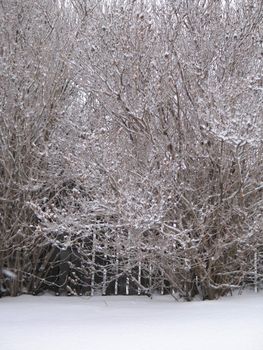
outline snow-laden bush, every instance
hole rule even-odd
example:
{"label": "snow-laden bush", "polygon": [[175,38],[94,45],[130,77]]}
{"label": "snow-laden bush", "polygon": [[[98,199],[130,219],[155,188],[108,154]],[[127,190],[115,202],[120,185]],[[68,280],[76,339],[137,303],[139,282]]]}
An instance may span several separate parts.
{"label": "snow-laden bush", "polygon": [[[33,292],[52,287],[59,292],[78,293],[120,293],[162,291],[177,292],[189,300],[198,293],[204,298],[214,298],[247,284],[258,284],[262,276],[261,252],[262,248],[262,193],[263,189],[262,128],[262,8],[260,1],[242,2],[126,1],[101,2],[73,0],[58,3],[58,8],[38,6],[26,13],[24,4],[21,11],[6,5],[3,20],[13,16],[3,33],[13,33],[4,37],[6,46],[3,52],[4,76],[7,81],[12,70],[13,86],[5,90],[7,98],[2,100],[1,149],[1,238],[0,263],[9,268],[18,276],[8,287],[13,295],[23,291]],[[33,35],[34,26],[41,27],[41,34]],[[29,18],[30,11],[39,11]]]}

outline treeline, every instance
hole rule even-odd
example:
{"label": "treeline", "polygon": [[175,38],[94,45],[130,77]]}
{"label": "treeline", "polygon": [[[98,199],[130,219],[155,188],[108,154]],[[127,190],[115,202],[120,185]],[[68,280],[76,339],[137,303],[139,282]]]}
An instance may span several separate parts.
{"label": "treeline", "polygon": [[262,118],[263,106],[263,42],[263,1],[181,1],[127,0],[123,1],[51,0],[10,0],[0,4],[0,39],[3,44],[0,53],[0,284],[2,295],[17,295],[23,293],[37,293],[49,289],[59,293],[79,294],[110,293],[176,293],[190,301],[197,293],[203,298],[214,299],[234,289],[252,285],[257,289],[263,281],[263,122]]}

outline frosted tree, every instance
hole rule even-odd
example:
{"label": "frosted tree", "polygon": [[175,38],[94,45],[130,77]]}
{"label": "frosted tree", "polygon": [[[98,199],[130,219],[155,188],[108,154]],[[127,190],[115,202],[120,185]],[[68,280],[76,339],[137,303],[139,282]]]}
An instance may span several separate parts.
{"label": "frosted tree", "polygon": [[[239,286],[248,271],[244,262],[250,254],[248,247],[252,247],[251,236],[248,232],[254,212],[250,212],[250,206],[260,208],[261,194],[261,179],[257,177],[259,160],[260,136],[262,132],[259,71],[262,67],[260,38],[261,4],[255,4],[253,8],[244,4],[192,2],[193,3],[126,1],[121,5],[113,3],[94,8],[91,19],[86,12],[81,12],[83,24],[78,36],[79,44],[76,63],[78,81],[87,102],[86,111],[93,134],[90,153],[94,162],[88,166],[94,178],[101,178],[100,193],[96,198],[97,208],[103,208],[104,218],[109,225],[123,228],[122,243],[126,251],[133,250],[125,270],[136,267],[141,259],[148,260],[161,271],[175,290],[188,297],[197,292],[210,299],[234,286]],[[106,217],[110,206],[111,221]],[[129,249],[126,244],[131,244],[134,249]]]}
{"label": "frosted tree", "polygon": [[[27,290],[34,291],[55,286],[57,291],[70,294],[83,293],[138,293],[154,291],[178,293],[189,300],[198,293],[203,298],[214,298],[242,285],[260,279],[260,263],[257,257],[261,250],[262,184],[262,2],[206,1],[93,1],[71,0],[72,1],[40,4],[25,12],[28,1],[20,9],[12,2],[4,8],[3,22],[5,47],[2,55],[5,69],[3,77],[7,80],[12,69],[13,85],[3,91],[6,95],[2,102],[1,143],[3,152],[0,156],[2,173],[1,212],[2,237],[1,265],[18,274],[16,291]],[[33,34],[32,24],[41,27],[41,34]],[[20,258],[30,251],[30,261]],[[10,40],[17,27],[20,35]],[[18,63],[12,64],[14,56]]]}

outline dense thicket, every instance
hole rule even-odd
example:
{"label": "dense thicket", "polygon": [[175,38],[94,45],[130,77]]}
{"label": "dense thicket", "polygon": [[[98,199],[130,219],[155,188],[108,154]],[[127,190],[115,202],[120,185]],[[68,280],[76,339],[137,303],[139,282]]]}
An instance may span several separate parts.
{"label": "dense thicket", "polygon": [[0,157],[0,284],[3,294],[35,293],[52,288],[58,292],[79,293],[120,293],[162,291],[177,293],[189,300],[198,294],[203,298],[214,298],[247,284],[259,286],[263,276],[263,221],[263,119],[262,66],[263,56],[263,4],[262,0],[250,1],[149,1],[145,0],[105,1],[68,0],[20,1],[0,2],[1,50]]}

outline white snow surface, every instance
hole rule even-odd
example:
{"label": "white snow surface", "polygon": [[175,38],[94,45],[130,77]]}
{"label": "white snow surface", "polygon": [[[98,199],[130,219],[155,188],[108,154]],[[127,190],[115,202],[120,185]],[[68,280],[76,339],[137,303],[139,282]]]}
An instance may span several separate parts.
{"label": "white snow surface", "polygon": [[40,296],[22,296],[14,298],[0,298],[0,350],[150,350],[263,350],[263,292],[257,294],[247,293],[240,296],[226,297],[216,301],[175,302],[170,296],[154,296],[152,300],[144,296],[80,297],[56,297],[48,295]]}

